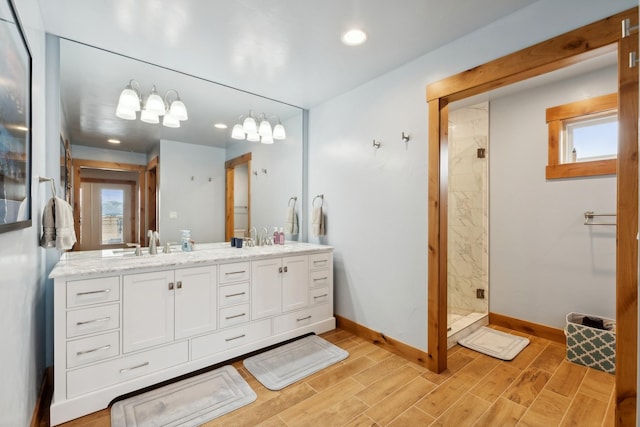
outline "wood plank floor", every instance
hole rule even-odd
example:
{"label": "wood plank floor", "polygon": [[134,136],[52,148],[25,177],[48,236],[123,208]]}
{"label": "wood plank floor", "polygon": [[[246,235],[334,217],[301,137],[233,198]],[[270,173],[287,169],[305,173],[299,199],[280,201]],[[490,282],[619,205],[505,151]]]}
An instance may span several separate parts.
{"label": "wood plank floor", "polygon": [[[528,335],[531,342],[512,362],[504,362],[458,346],[449,351],[448,370],[438,375],[372,344],[345,331],[337,329],[322,335],[327,340],[348,351],[351,355],[341,362],[277,392],[268,390],[253,378],[238,361],[234,365],[257,394],[257,400],[251,404],[206,424],[210,426],[471,426],[614,426],[614,407],[613,394],[615,379],[613,375],[567,362],[564,345]],[[109,408],[62,425],[66,427],[110,427]],[[497,327],[501,330],[523,336],[527,335]]]}

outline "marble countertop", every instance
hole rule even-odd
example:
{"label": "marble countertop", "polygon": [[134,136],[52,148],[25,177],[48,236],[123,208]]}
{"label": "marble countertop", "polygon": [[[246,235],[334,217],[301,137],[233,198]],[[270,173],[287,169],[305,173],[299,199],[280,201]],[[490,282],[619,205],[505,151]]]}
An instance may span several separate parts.
{"label": "marble countertop", "polygon": [[50,278],[96,274],[121,273],[139,269],[184,267],[202,264],[243,261],[276,256],[286,256],[332,250],[331,246],[289,241],[282,245],[235,248],[230,246],[229,242],[217,243],[207,243],[197,244],[194,251],[188,252],[182,252],[179,247],[173,247],[172,253],[168,254],[162,253],[162,248],[158,248],[158,255],[149,255],[147,249],[143,248],[143,256],[135,256],[132,250],[105,250],[70,252],[64,253],[49,275]]}

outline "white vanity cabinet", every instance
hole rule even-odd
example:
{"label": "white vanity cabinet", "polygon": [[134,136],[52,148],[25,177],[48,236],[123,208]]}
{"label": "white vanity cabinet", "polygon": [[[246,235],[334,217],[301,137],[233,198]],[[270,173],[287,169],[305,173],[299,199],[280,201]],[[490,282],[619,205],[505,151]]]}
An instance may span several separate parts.
{"label": "white vanity cabinet", "polygon": [[252,310],[252,319],[258,319],[275,315],[306,306],[308,302],[308,256],[294,256],[290,257],[266,259],[252,262],[251,271],[252,278],[251,285],[253,299]]}
{"label": "white vanity cabinet", "polygon": [[169,342],[216,329],[216,309],[217,289],[216,266],[206,266],[181,269],[123,275],[123,298],[126,302],[123,311],[123,352],[126,353]]}
{"label": "white vanity cabinet", "polygon": [[116,397],[309,333],[321,333],[334,329],[333,302],[332,252],[329,247],[304,243],[293,243],[283,246],[238,249],[219,246],[219,250],[206,250],[136,258],[88,258],[86,253],[78,253],[78,259],[61,260],[50,275],[54,280],[54,392],[50,414],[51,424],[56,425],[104,408]]}

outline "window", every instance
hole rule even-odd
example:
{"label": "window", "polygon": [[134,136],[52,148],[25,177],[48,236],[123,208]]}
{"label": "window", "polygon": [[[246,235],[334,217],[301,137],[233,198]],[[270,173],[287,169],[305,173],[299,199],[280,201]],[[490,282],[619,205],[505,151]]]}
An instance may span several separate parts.
{"label": "window", "polygon": [[102,245],[124,243],[123,229],[124,199],[124,190],[120,189],[101,188],[101,215],[102,221],[101,232],[102,236],[101,241]]}
{"label": "window", "polygon": [[616,174],[616,166],[618,131],[617,108],[617,94],[611,94],[546,109],[549,134],[549,157],[546,172],[547,179]]}

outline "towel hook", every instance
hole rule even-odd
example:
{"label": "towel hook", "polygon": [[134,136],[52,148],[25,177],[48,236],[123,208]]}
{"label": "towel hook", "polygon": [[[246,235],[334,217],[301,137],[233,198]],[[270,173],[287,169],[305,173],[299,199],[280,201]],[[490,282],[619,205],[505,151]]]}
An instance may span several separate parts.
{"label": "towel hook", "polygon": [[315,196],[312,202],[312,204],[315,208],[315,202],[318,197],[321,201],[321,203],[320,207],[323,207],[324,199],[324,195],[322,194],[320,194]]}
{"label": "towel hook", "polygon": [[46,181],[50,182],[52,193],[53,197],[57,197],[55,186],[55,182],[54,178],[45,177],[39,176],[38,179],[39,179],[39,183],[48,182]]}
{"label": "towel hook", "polygon": [[401,138],[404,143],[405,141],[405,143],[410,141],[410,136],[409,134],[405,134],[403,130]]}
{"label": "towel hook", "polygon": [[292,196],[292,198],[291,196],[288,202],[288,206],[290,207],[292,206],[291,204],[292,199],[293,201],[293,206],[294,208],[297,200],[297,197],[296,196]]}

